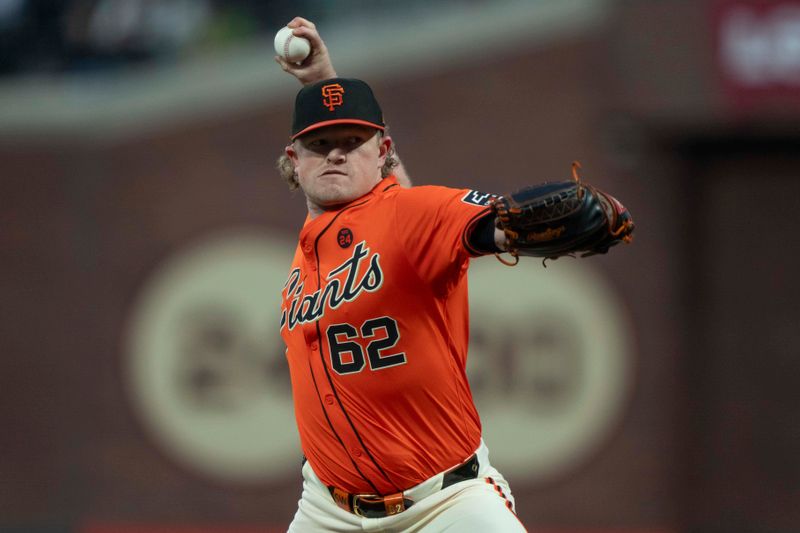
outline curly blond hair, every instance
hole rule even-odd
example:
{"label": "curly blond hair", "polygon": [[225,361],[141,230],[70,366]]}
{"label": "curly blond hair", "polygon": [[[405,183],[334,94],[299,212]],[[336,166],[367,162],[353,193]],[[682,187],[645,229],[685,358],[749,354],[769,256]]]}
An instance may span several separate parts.
{"label": "curly blond hair", "polygon": [[[290,191],[294,191],[299,188],[299,184],[294,165],[291,159],[284,153],[277,159],[276,166],[280,176],[287,184]],[[392,174],[393,169],[399,165],[399,161],[396,154],[394,145],[392,143],[387,154],[385,162],[381,169],[381,177],[384,178]],[[379,144],[385,133],[379,131],[377,136]]]}

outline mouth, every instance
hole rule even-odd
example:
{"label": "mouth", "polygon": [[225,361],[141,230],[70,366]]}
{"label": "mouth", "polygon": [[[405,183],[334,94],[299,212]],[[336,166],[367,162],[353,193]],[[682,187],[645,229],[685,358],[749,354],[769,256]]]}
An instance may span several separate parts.
{"label": "mouth", "polygon": [[325,176],[346,176],[346,174],[344,171],[336,169],[330,169],[325,171],[320,175]]}

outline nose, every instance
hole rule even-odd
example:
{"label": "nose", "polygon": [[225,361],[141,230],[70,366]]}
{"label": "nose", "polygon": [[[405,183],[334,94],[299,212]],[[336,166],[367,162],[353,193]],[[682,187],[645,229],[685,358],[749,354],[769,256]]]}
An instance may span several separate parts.
{"label": "nose", "polygon": [[343,163],[346,158],[346,150],[341,147],[337,146],[330,150],[327,156],[327,161],[330,163]]}

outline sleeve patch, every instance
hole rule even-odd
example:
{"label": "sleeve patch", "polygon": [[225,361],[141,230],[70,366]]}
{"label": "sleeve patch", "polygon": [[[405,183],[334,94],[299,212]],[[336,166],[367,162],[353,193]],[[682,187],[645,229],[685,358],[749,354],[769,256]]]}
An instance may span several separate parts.
{"label": "sleeve patch", "polygon": [[484,193],[474,190],[470,190],[461,200],[462,202],[473,205],[480,206],[487,206],[492,198],[498,197],[497,195],[488,193]]}

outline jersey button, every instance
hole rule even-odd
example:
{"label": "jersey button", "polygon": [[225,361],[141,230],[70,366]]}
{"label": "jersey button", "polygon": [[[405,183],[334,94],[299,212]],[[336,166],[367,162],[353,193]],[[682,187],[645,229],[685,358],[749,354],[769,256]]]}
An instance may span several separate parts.
{"label": "jersey button", "polygon": [[357,448],[353,448],[351,451],[354,457],[361,457],[362,453],[361,449]]}
{"label": "jersey button", "polygon": [[325,396],[325,402],[329,405],[333,405],[334,403],[334,396],[329,394]]}
{"label": "jersey button", "polygon": [[305,244],[303,248],[303,250],[307,253],[311,253],[312,249],[312,246],[309,244]]}
{"label": "jersey button", "polygon": [[310,347],[312,351],[317,351],[319,346],[317,342],[313,342]]}

